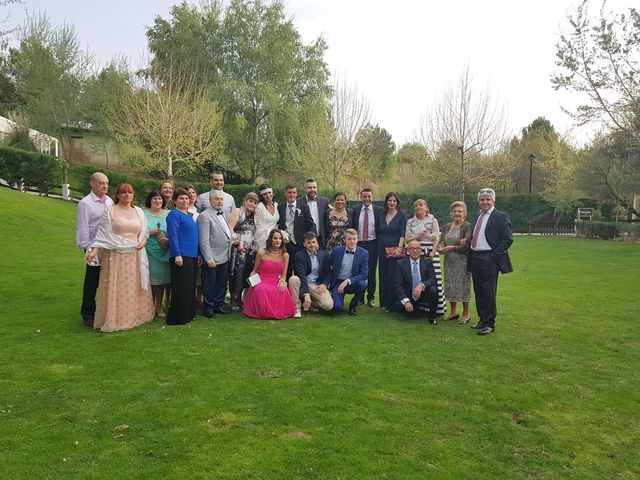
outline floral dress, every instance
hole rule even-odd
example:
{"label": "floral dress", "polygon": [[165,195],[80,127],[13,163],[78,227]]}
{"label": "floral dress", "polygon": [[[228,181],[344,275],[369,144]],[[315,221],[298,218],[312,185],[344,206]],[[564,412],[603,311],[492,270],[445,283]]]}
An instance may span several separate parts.
{"label": "floral dress", "polygon": [[344,245],[344,231],[350,227],[350,219],[348,214],[343,215],[330,214],[328,219],[329,231],[326,247],[327,252],[331,252],[332,249],[338,246]]}

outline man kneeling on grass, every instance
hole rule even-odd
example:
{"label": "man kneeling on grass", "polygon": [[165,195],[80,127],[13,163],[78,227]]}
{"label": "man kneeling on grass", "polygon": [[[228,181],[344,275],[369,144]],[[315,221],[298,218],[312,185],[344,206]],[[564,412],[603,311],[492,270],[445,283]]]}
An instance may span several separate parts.
{"label": "man kneeling on grass", "polygon": [[332,310],[334,303],[328,288],[331,277],[331,267],[328,254],[324,250],[320,250],[316,234],[308,231],[304,236],[304,250],[297,252],[294,258],[294,274],[289,280],[289,290],[296,306],[295,318],[299,318],[301,314],[301,306],[305,311],[312,307],[325,311]]}

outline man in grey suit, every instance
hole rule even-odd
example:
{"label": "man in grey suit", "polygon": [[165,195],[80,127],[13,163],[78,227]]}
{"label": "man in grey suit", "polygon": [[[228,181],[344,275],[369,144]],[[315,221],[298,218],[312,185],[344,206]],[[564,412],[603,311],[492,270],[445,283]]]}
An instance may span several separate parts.
{"label": "man in grey suit", "polygon": [[312,217],[316,226],[319,248],[324,250],[327,238],[326,233],[328,226],[328,212],[330,211],[329,206],[328,199],[317,195],[317,183],[314,178],[310,178],[305,181],[305,196],[298,200],[298,204],[308,206]]}
{"label": "man in grey suit", "polygon": [[224,194],[219,190],[213,190],[210,194],[210,201],[211,207],[203,211],[199,216],[197,221],[199,229],[199,243],[200,253],[203,259],[201,269],[203,300],[203,315],[212,319],[216,314],[229,314],[230,310],[225,309],[224,305],[228,279],[230,253],[232,241],[232,233],[224,214]]}

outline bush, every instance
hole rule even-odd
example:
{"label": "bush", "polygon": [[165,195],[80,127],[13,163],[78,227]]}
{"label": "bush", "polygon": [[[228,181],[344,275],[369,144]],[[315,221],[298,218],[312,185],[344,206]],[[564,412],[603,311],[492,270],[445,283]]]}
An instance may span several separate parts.
{"label": "bush", "polygon": [[8,183],[19,185],[21,181],[27,186],[36,188],[46,194],[54,186],[60,183],[60,164],[55,157],[37,152],[33,152],[10,147],[0,147],[0,177],[5,179]]}
{"label": "bush", "polygon": [[627,240],[637,240],[640,236],[640,224],[607,222],[589,221],[576,221],[576,236],[588,238],[607,239],[612,239],[621,237]]}

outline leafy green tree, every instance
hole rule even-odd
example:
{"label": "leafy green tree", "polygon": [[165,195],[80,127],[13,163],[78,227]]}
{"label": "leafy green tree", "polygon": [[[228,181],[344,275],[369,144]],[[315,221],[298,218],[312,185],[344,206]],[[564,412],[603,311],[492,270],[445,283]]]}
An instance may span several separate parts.
{"label": "leafy green tree", "polygon": [[299,169],[306,156],[307,134],[329,96],[328,70],[323,58],[327,46],[322,37],[305,46],[291,19],[285,18],[283,2],[277,1],[268,3],[258,0],[231,0],[227,7],[223,7],[221,2],[208,2],[198,7],[182,4],[173,8],[169,21],[158,17],[147,33],[155,69],[174,62],[192,69],[208,88],[208,94],[217,100],[223,113],[223,129],[227,142],[226,153],[241,172],[256,180],[267,172],[285,169],[290,166]]}
{"label": "leafy green tree", "polygon": [[113,71],[104,72],[103,80],[117,92],[107,106],[105,114],[107,128],[116,141],[123,157],[138,171],[156,174],[163,174],[170,178],[177,172],[183,174],[192,173],[204,162],[221,159],[224,142],[221,127],[222,117],[215,102],[210,99],[194,76],[172,69],[169,74],[151,78],[142,85],[131,88]]}
{"label": "leafy green tree", "polygon": [[70,128],[84,125],[87,117],[82,100],[86,84],[93,75],[93,60],[91,54],[83,50],[74,28],[69,25],[53,27],[45,14],[39,14],[31,17],[16,31],[20,46],[9,50],[7,68],[22,103],[19,107],[19,111],[27,116],[28,126],[58,138],[63,152],[67,155],[69,146],[64,137],[64,133]]}
{"label": "leafy green tree", "polygon": [[355,141],[359,156],[362,160],[362,164],[361,173],[368,176],[372,179],[379,178],[381,173],[388,171],[388,165],[395,151],[395,144],[390,133],[385,129],[377,125],[367,124],[357,132]]}

